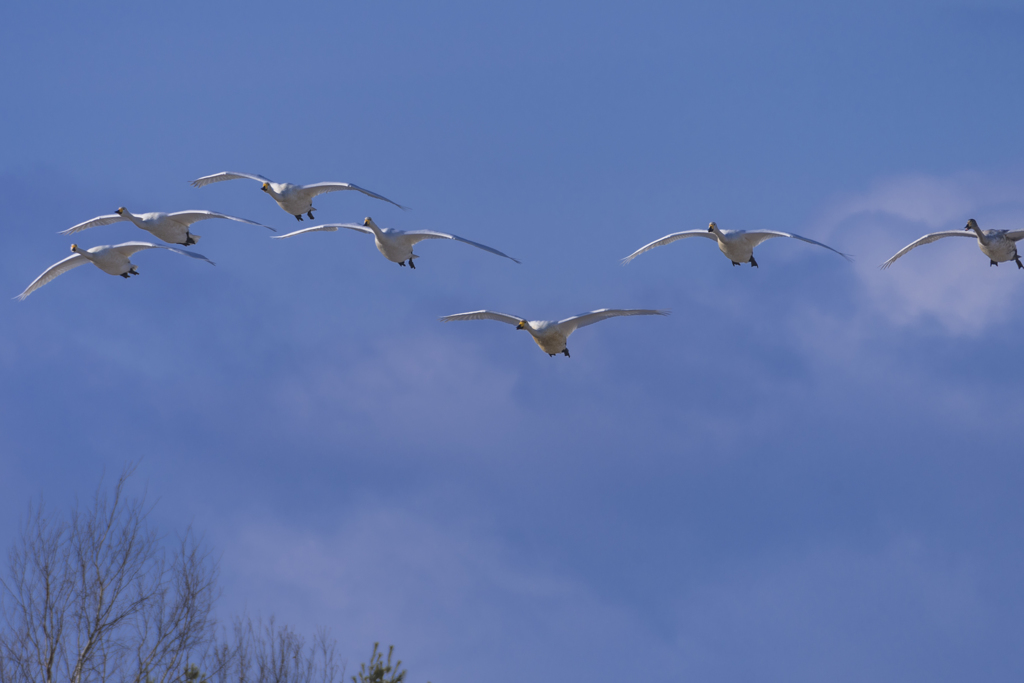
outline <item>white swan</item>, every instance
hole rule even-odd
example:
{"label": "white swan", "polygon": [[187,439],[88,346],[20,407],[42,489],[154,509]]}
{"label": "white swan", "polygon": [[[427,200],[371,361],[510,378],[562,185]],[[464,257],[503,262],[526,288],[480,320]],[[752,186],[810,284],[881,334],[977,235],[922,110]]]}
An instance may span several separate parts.
{"label": "white swan", "polygon": [[184,211],[171,213],[153,212],[134,215],[124,207],[119,207],[115,214],[99,216],[58,233],[64,235],[70,235],[92,227],[106,225],[123,221],[130,221],[136,226],[152,234],[164,242],[186,246],[195,244],[202,236],[190,233],[189,228],[195,222],[210,219],[225,219],[263,227],[275,232],[274,228],[249,220],[209,211],[201,210]]}
{"label": "white swan", "polygon": [[263,176],[240,173],[222,172],[197,179],[191,182],[194,187],[202,187],[208,184],[235,179],[252,179],[262,183],[261,189],[272,197],[282,209],[301,222],[304,212],[311,220],[314,218],[312,212],[316,210],[311,204],[313,197],[325,193],[348,190],[355,190],[373,198],[388,202],[404,210],[408,208],[382,196],[352,184],[340,182],[324,182],[307,185],[296,185],[288,183],[276,183]]}
{"label": "white swan", "polygon": [[443,322],[470,320],[495,320],[513,325],[518,329],[527,329],[539,347],[551,356],[563,353],[566,357],[570,356],[566,343],[569,336],[577,329],[612,317],[642,315],[669,315],[670,311],[666,310],[638,309],[601,309],[557,321],[528,321],[521,317],[485,310],[449,315],[439,319]]}
{"label": "white swan", "polygon": [[[978,247],[990,260],[990,266],[998,266],[1000,262],[1015,261],[1019,269],[1024,269],[1024,265],[1019,257],[1016,243],[1024,237],[1024,230],[1012,231],[991,229],[982,231],[974,219],[970,219],[963,230],[942,231],[925,235],[902,249],[879,267],[886,270],[899,258],[918,246],[936,241],[943,238],[955,236],[977,238]],[[972,230],[974,234],[967,233]]]}
{"label": "white swan", "polygon": [[413,259],[420,257],[412,253],[414,245],[425,239],[448,239],[468,244],[496,255],[504,257],[519,263],[519,261],[495,249],[454,235],[427,230],[405,231],[389,228],[381,228],[368,216],[362,224],[327,224],[298,230],[284,235],[273,237],[273,239],[283,239],[306,233],[321,231],[337,231],[340,227],[373,235],[378,250],[389,260],[403,266],[408,262],[410,268],[415,269]]}
{"label": "white swan", "polygon": [[678,240],[690,237],[701,237],[716,240],[721,251],[736,266],[749,262],[752,267],[759,267],[753,255],[753,249],[766,240],[775,237],[784,237],[796,239],[828,249],[850,261],[849,256],[822,243],[795,234],[769,230],[750,231],[738,230],[720,230],[715,222],[711,222],[707,230],[691,230],[669,234],[646,245],[622,260],[625,265],[641,254],[654,248],[668,244]]}
{"label": "white swan", "polygon": [[16,299],[22,301],[36,290],[62,274],[87,262],[91,262],[104,272],[113,275],[119,275],[127,279],[131,275],[138,275],[137,267],[130,262],[130,257],[138,251],[155,248],[163,249],[194,258],[206,261],[214,265],[208,258],[197,253],[145,242],[128,242],[112,246],[103,245],[84,250],[72,243],[71,247],[72,255],[52,265],[31,283]]}

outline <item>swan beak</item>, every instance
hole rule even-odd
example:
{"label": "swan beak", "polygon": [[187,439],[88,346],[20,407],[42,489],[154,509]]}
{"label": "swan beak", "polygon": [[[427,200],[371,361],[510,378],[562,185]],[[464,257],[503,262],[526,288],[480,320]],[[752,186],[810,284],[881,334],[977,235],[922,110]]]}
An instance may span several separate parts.
{"label": "swan beak", "polygon": [[77,244],[72,244],[71,246],[71,250],[72,252],[76,252],[77,248]]}
{"label": "swan beak", "polygon": [[520,322],[516,327],[517,331],[518,330],[524,329],[525,325],[525,323],[524,322]]}
{"label": "swan beak", "polygon": [[117,209],[115,213],[118,215],[122,215],[125,210],[125,208],[123,207],[121,207]]}
{"label": "swan beak", "polygon": [[262,183],[264,184],[260,187],[263,191],[267,191],[268,189],[268,183]]}

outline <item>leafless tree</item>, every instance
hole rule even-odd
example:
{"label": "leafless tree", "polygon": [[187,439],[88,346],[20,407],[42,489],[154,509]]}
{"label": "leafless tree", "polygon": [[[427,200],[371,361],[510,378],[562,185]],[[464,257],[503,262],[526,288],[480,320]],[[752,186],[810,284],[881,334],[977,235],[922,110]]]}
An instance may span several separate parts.
{"label": "leafless tree", "polygon": [[164,683],[192,679],[190,662],[205,661],[215,634],[212,613],[217,570],[190,528],[171,548],[147,524],[148,511],[144,498],[128,498],[125,487],[136,466],[127,466],[108,495],[101,486],[86,509],[76,506],[67,517],[51,514],[42,503],[30,507],[19,539],[9,551],[7,577],[0,577],[0,683],[96,683],[101,682]]}
{"label": "leafless tree", "polygon": [[286,626],[278,628],[272,616],[265,624],[261,619],[238,618],[234,621],[232,634],[220,643],[211,662],[215,674],[211,679],[220,683],[340,683],[344,677],[344,662],[336,659],[336,644],[325,629],[320,629],[308,647],[302,637]]}
{"label": "leafless tree", "polygon": [[[100,485],[88,507],[76,506],[67,516],[52,514],[41,502],[30,506],[19,537],[9,551],[6,575],[0,574],[0,683],[342,683],[346,664],[336,656],[336,641],[321,628],[310,643],[287,626],[278,627],[274,619],[235,618],[230,630],[218,630],[212,616],[218,570],[191,529],[169,545],[146,523],[150,510],[143,497],[129,498],[125,487],[136,466],[126,466],[108,495]],[[359,683],[400,683],[406,675],[399,660],[392,668],[392,648],[385,664],[375,643],[369,666],[361,666]]]}

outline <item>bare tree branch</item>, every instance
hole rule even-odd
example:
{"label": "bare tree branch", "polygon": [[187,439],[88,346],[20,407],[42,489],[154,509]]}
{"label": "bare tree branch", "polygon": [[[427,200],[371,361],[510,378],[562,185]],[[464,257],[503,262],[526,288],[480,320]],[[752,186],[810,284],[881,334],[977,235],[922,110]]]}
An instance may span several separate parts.
{"label": "bare tree branch", "polygon": [[160,683],[180,680],[190,657],[204,657],[215,636],[211,613],[216,590],[216,568],[190,528],[170,550],[147,524],[148,509],[143,498],[129,498],[124,489],[136,466],[130,465],[124,469],[109,494],[99,486],[88,508],[74,507],[66,520],[49,514],[42,503],[30,508],[19,539],[9,551],[7,577],[0,580],[0,683],[91,683],[101,681]]}

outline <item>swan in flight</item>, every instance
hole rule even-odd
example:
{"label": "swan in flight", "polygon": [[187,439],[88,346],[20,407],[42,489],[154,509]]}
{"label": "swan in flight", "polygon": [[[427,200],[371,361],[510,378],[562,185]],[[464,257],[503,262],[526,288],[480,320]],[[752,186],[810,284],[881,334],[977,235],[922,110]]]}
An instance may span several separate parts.
{"label": "swan in flight", "polygon": [[114,214],[99,216],[58,233],[64,235],[70,235],[92,227],[106,225],[123,221],[130,221],[135,225],[167,243],[189,246],[196,243],[202,236],[190,233],[189,228],[195,222],[210,219],[225,219],[263,227],[275,232],[274,228],[249,220],[205,210],[184,211],[171,213],[153,212],[134,215],[124,207],[120,207]]}
{"label": "swan in flight", "polygon": [[213,264],[208,258],[197,253],[145,242],[127,242],[112,246],[98,246],[85,250],[80,248],[75,244],[71,244],[72,255],[52,265],[31,283],[16,299],[22,301],[36,290],[62,274],[87,262],[91,262],[103,271],[111,275],[119,275],[127,279],[131,275],[139,275],[136,266],[130,262],[130,257],[139,251],[155,248],[163,249]]}
{"label": "swan in flight", "polygon": [[454,235],[428,230],[405,231],[389,228],[380,228],[370,217],[366,217],[362,225],[356,224],[327,224],[298,230],[281,236],[273,237],[273,239],[284,239],[300,234],[321,231],[337,231],[340,227],[373,235],[378,250],[389,260],[405,267],[407,261],[410,268],[415,269],[413,259],[420,257],[412,253],[414,245],[425,239],[447,239],[462,242],[499,256],[505,257],[519,264],[519,261],[495,249]]}
{"label": "swan in flight", "polygon": [[684,238],[699,236],[717,241],[719,248],[735,267],[749,261],[752,267],[759,267],[753,255],[753,249],[766,240],[776,237],[785,237],[799,240],[831,250],[849,261],[849,256],[824,244],[796,234],[769,230],[748,231],[740,230],[720,230],[715,222],[711,222],[707,230],[691,230],[669,234],[644,246],[627,257],[621,263],[627,264],[639,255],[656,247],[662,246]]}
{"label": "swan in flight", "polygon": [[567,357],[571,356],[566,345],[568,337],[577,329],[612,317],[642,315],[670,315],[668,310],[637,309],[600,309],[557,321],[528,321],[521,317],[485,310],[449,315],[439,319],[443,322],[470,320],[494,320],[514,325],[517,330],[526,329],[540,348],[551,356],[561,353]]}
{"label": "swan in flight", "polygon": [[378,194],[352,184],[340,182],[324,182],[307,185],[296,185],[288,183],[276,183],[261,175],[227,172],[223,172],[195,179],[191,184],[198,188],[213,183],[235,179],[251,179],[262,183],[261,189],[272,197],[284,211],[302,222],[304,213],[313,221],[312,212],[316,210],[312,205],[312,199],[321,194],[338,191],[354,190],[376,199],[390,203],[404,210],[409,209]]}
{"label": "swan in flight", "polygon": [[[1011,231],[990,229],[982,231],[974,219],[970,219],[963,230],[942,231],[925,235],[902,249],[879,267],[885,270],[902,256],[916,247],[933,242],[942,238],[955,236],[977,238],[978,247],[990,260],[990,266],[998,266],[1000,262],[1015,261],[1019,269],[1024,269],[1024,264],[1021,260],[1017,250],[1017,242],[1024,238],[1024,230]],[[971,230],[975,234],[967,234]]]}

